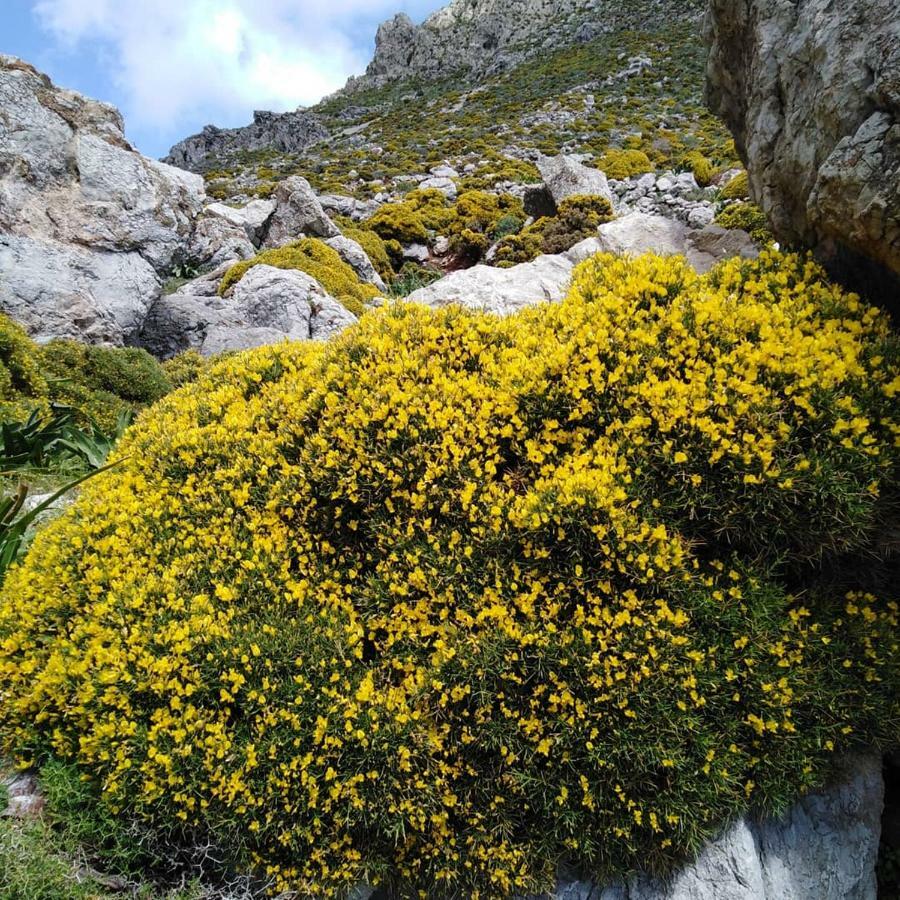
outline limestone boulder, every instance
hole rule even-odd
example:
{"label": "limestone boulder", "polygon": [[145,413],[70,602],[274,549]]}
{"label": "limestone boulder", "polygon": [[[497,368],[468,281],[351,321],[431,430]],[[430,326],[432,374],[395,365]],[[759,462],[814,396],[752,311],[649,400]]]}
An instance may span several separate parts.
{"label": "limestone boulder", "polygon": [[141,331],[139,343],[156,356],[167,358],[191,348],[205,355],[212,355],[226,351],[246,349],[287,340],[326,340],[355,322],[356,318],[309,276],[296,270],[285,270],[263,265],[255,266],[223,297],[217,291],[227,265],[194,281],[172,294],[161,297],[154,303]]}
{"label": "limestone boulder", "polygon": [[537,165],[546,187],[557,206],[569,197],[576,195],[600,196],[607,199],[613,207],[615,200],[606,176],[601,170],[587,166],[575,158],[563,154],[550,158],[541,158]]}
{"label": "limestone boulder", "polygon": [[371,284],[383,291],[387,290],[386,285],[363,248],[359,243],[343,235],[327,239],[325,243],[337,252],[343,261],[347,263],[354,271],[361,281]]}
{"label": "limestone boulder", "polygon": [[276,204],[271,201],[257,199],[252,201],[244,207],[234,207],[221,203],[213,203],[206,207],[205,215],[220,218],[244,231],[248,240],[255,245],[259,246],[266,234],[269,222],[276,209]]}
{"label": "limestone boulder", "polygon": [[59,337],[76,339],[91,343],[121,345],[127,342],[140,328],[147,312],[160,292],[160,279],[151,265],[138,254],[85,249],[77,246],[21,235],[0,233],[0,310],[21,324],[37,340],[44,341]]}
{"label": "limestone boulder", "polygon": [[0,310],[18,320],[37,338],[67,337],[112,344],[126,343],[140,328],[144,316],[171,270],[188,257],[196,220],[206,202],[203,178],[143,157],[125,139],[121,116],[115,108],[58,87],[33,67],[13,57],[0,55]]}
{"label": "limestone boulder", "polygon": [[504,316],[541,302],[557,302],[563,298],[571,278],[573,264],[566,256],[546,255],[531,262],[504,269],[481,265],[454,272],[435,282],[412,293],[407,300],[436,308],[457,304],[472,309]]}
{"label": "limestone boulder", "polygon": [[270,248],[281,246],[304,235],[308,235],[321,238],[331,238],[340,235],[340,231],[326,213],[320,201],[306,179],[299,176],[292,176],[278,184],[273,195],[275,209],[270,218],[263,246]]}

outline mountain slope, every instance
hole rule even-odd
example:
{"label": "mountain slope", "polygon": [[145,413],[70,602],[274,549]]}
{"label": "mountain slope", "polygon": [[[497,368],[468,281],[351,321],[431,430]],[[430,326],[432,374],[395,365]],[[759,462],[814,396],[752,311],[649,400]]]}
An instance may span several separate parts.
{"label": "mountain slope", "polygon": [[666,19],[689,20],[702,10],[702,3],[692,0],[676,5],[667,0],[623,4],[606,0],[454,0],[434,13],[418,27],[403,13],[381,26],[377,34],[375,56],[363,78],[351,81],[351,87],[415,78],[438,79],[450,74],[469,75],[497,74],[538,54],[589,41],[599,36],[629,30],[653,28]]}
{"label": "mountain slope", "polygon": [[[735,154],[728,132],[704,107],[702,93],[705,60],[697,1],[641,0],[625,8],[607,1],[546,3],[542,0],[456,0],[417,27],[402,16],[381,27],[376,54],[367,74],[302,114],[316,123],[308,140],[292,152],[283,151],[274,133],[283,117],[268,117],[274,135],[266,147],[257,126],[229,133],[226,141],[207,143],[204,158],[191,160],[191,168],[207,173],[212,193],[226,200],[268,195],[274,182],[290,174],[304,174],[318,190],[363,198],[398,195],[409,187],[410,178],[446,162],[464,176],[459,188],[538,180],[532,163],[540,154],[577,153],[598,159],[610,149],[642,150],[655,170],[690,168],[690,154],[700,153],[716,167],[731,165]],[[184,165],[184,144],[175,147],[169,161]]]}

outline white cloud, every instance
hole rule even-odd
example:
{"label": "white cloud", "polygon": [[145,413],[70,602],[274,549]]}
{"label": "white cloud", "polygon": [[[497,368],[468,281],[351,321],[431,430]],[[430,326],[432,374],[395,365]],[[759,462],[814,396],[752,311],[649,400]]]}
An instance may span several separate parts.
{"label": "white cloud", "polygon": [[242,122],[252,109],[286,110],[311,103],[342,86],[348,75],[361,72],[368,61],[368,49],[353,42],[351,34],[359,35],[360,23],[371,19],[372,34],[378,20],[404,7],[418,11],[441,4],[416,0],[412,4],[386,0],[105,0],[35,0],[34,11],[40,23],[62,46],[102,54],[129,124],[139,130],[168,130],[188,121]]}

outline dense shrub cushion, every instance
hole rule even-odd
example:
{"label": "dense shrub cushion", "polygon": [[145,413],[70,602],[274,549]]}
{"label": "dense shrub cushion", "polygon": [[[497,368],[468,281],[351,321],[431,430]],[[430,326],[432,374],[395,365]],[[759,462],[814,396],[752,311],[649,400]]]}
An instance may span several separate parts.
{"label": "dense shrub cushion", "polygon": [[601,877],[639,867],[660,870],[694,849],[742,808],[778,809],[827,776],[839,753],[897,739],[897,604],[853,587],[855,559],[877,551],[877,536],[897,489],[897,351],[882,316],[822,281],[821,272],[800,259],[767,253],[757,262],[733,261],[700,278],[681,260],[596,258],[579,267],[569,299],[506,319],[400,305],[370,315],[328,346],[284,345],[232,357],[142,415],[119,451],[123,466],[86,486],[77,504],[38,537],[25,565],[10,575],[0,607],[0,736],[25,761],[48,754],[80,763],[108,804],[125,815],[212,841],[274,879],[274,886],[335,897],[363,878],[439,896],[500,897],[548,885],[561,857]]}

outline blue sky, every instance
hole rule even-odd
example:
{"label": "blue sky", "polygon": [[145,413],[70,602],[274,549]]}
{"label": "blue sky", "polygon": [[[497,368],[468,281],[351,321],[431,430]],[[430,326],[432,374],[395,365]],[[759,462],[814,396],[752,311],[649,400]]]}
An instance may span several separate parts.
{"label": "blue sky", "polygon": [[402,10],[419,22],[447,0],[91,0],[3,0],[0,52],[18,55],[45,72],[58,84],[115,104],[124,112],[128,138],[149,156],[163,156],[174,142],[212,123],[228,128],[248,123],[254,109],[287,110],[312,103],[341,86],[349,75],[362,72],[371,57],[377,24]]}

